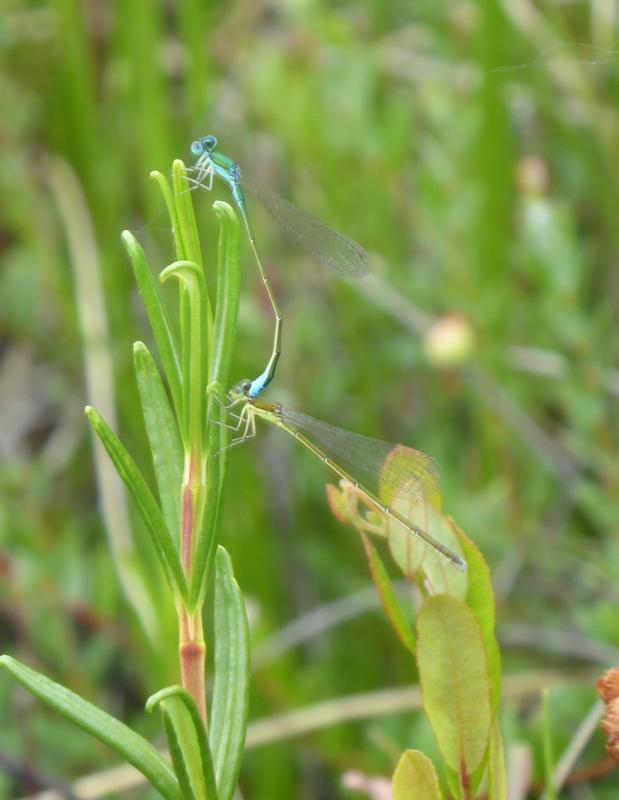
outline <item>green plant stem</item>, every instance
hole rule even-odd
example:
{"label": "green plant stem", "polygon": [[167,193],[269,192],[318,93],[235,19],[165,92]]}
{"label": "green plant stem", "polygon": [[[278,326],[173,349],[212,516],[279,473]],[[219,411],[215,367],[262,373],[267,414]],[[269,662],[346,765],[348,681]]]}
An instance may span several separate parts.
{"label": "green plant stem", "polygon": [[206,479],[203,459],[199,444],[194,450],[186,455],[184,475],[181,498],[181,540],[180,544],[181,562],[185,575],[190,578],[193,565],[195,547],[197,532],[200,528],[206,487]]}

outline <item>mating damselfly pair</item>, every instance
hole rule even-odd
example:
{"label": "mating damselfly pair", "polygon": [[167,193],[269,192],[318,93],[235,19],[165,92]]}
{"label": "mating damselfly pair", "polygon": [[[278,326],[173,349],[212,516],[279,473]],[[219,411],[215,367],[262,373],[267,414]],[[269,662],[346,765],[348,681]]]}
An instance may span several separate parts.
{"label": "mating damselfly pair", "polygon": [[275,318],[274,342],[271,355],[264,371],[250,383],[249,397],[257,397],[271,381],[274,375],[281,351],[283,317],[281,313],[257,246],[247,207],[244,189],[248,189],[262,204],[273,217],[287,236],[302,247],[317,261],[340,275],[361,277],[369,272],[369,261],[366,251],[355,241],[334,230],[311,215],[299,209],[274,193],[242,176],[239,164],[229,157],[216,150],[217,140],[215,136],[209,135],[191,143],[191,152],[199,158],[191,170],[194,175],[190,180],[195,186],[211,190],[215,175],[227,183],[240,214]]}
{"label": "mating damselfly pair", "polygon": [[243,381],[230,391],[228,407],[239,411],[235,428],[240,434],[231,444],[240,444],[255,435],[255,419],[259,418],[285,431],[322,461],[338,476],[362,495],[371,507],[446,558],[450,564],[461,570],[467,566],[463,558],[400,513],[394,506],[403,503],[425,502],[438,494],[439,482],[438,468],[430,456],[402,445],[389,444],[337,428],[306,415],[286,410],[280,405],[263,401],[257,397],[272,380],[281,351],[283,317],[258,250],[246,203],[244,187],[249,188],[280,225],[285,234],[306,249],[319,262],[344,276],[363,276],[370,270],[367,252],[355,241],[343,235],[264,188],[242,178],[240,166],[232,159],[217,150],[217,137],[209,135],[193,142],[191,150],[198,160],[191,169],[193,185],[211,191],[215,175],[227,183],[242,219],[275,320],[273,348],[267,366],[256,379]]}

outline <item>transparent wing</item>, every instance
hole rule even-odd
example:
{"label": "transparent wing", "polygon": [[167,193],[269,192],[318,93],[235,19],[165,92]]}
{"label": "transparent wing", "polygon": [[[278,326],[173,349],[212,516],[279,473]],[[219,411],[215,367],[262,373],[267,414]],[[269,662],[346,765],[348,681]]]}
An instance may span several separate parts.
{"label": "transparent wing", "polygon": [[304,434],[321,451],[362,486],[388,505],[396,498],[414,500],[430,498],[439,491],[440,475],[438,466],[432,457],[420,451],[398,444],[387,443],[337,428],[301,413],[282,409],[280,415],[283,422],[292,430]]}
{"label": "transparent wing", "polygon": [[316,218],[288,202],[275,193],[248,179],[243,175],[241,185],[255,195],[266,209],[273,217],[288,238],[301,246],[315,259],[328,268],[343,276],[361,277],[369,272],[369,261],[367,253],[362,246],[352,239],[334,230]]}

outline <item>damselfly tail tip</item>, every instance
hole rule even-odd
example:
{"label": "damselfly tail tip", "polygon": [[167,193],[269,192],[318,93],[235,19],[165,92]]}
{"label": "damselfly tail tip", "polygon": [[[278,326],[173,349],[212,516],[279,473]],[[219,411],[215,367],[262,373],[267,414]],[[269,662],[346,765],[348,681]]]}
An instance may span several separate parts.
{"label": "damselfly tail tip", "polygon": [[463,559],[455,555],[451,558],[451,562],[460,572],[464,573],[468,570],[468,566],[467,562]]}

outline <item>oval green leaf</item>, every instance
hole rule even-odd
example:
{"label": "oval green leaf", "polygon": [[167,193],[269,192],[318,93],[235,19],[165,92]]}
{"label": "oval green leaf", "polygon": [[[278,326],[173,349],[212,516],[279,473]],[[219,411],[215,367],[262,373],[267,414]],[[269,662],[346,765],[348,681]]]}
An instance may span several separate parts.
{"label": "oval green leaf", "polygon": [[[405,528],[394,520],[388,519],[389,545],[394,559],[407,577],[419,569],[423,570],[425,580],[434,594],[447,593],[463,599],[466,595],[468,579],[467,571],[459,571],[442,555],[425,544],[422,539],[411,535]],[[462,555],[460,542],[448,520],[432,503],[422,499],[416,501],[396,499],[393,507],[409,521],[435,539],[448,547],[458,555]]]}
{"label": "oval green leaf", "polygon": [[407,750],[402,754],[395,771],[392,782],[393,800],[441,800],[442,796],[436,771],[432,761],[419,751],[413,750]]}
{"label": "oval green leaf", "polygon": [[492,718],[491,693],[484,643],[480,628],[471,611],[458,599],[449,595],[436,595],[425,601],[418,615],[417,634],[417,656],[424,708],[434,732],[439,747],[448,766],[460,775],[462,781],[468,780],[480,764],[487,749]]}

